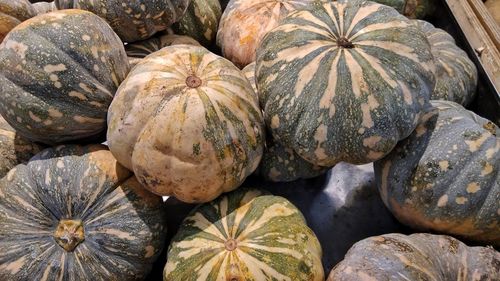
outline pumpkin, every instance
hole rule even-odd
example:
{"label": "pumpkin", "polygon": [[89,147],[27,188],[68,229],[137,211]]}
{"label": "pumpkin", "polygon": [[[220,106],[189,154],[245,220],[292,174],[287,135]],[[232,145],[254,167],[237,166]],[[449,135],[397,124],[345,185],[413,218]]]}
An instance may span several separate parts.
{"label": "pumpkin", "polygon": [[192,0],[185,13],[179,21],[173,25],[173,30],[178,34],[190,36],[195,39],[203,45],[207,47],[211,46],[215,40],[218,28],[219,21],[221,17],[222,12],[219,0]]}
{"label": "pumpkin", "polygon": [[254,90],[254,91],[258,96],[258,92],[255,79],[255,73],[256,63],[254,62],[252,62],[242,69],[242,72],[251,84],[251,85]]}
{"label": "pumpkin", "polygon": [[106,22],[92,13],[80,10],[65,10],[40,15],[26,21],[11,31],[0,46],[0,91],[2,95],[0,102],[0,112],[11,126],[21,135],[31,140],[51,144],[95,137],[99,135],[105,130],[107,109],[117,88],[129,70],[126,54],[122,43]]}
{"label": "pumpkin", "polygon": [[134,68],[120,87],[110,107],[108,118],[108,130],[107,139],[111,150],[120,163],[134,171],[139,181],[153,192],[162,195],[172,195],[183,201],[190,202],[206,202],[214,199],[222,193],[235,189],[256,169],[262,154],[264,137],[262,115],[258,106],[258,101],[249,83],[240,70],[227,60],[211,53],[203,47],[186,45],[177,45],[164,48],[150,55]]}
{"label": "pumpkin", "polygon": [[298,209],[283,197],[274,196],[258,189],[249,189],[243,188],[222,196],[211,202],[199,206],[183,221],[168,250],[168,259],[164,271],[164,280],[294,280],[324,280],[324,274],[321,262],[321,247],[315,235],[307,226],[303,216]]}
{"label": "pumpkin", "polygon": [[55,2],[36,2],[38,3],[33,3],[32,5],[35,10],[37,15],[55,11],[58,10],[55,4]]}
{"label": "pumpkin", "polygon": [[4,118],[0,116],[0,178],[4,177],[12,168],[21,163],[26,162],[33,156],[41,150],[42,150],[42,146],[32,142],[18,135],[14,129],[6,122]]}
{"label": "pumpkin", "polygon": [[172,34],[162,34],[164,35],[154,37],[141,41],[133,43],[127,44],[125,47],[126,52],[128,57],[139,58],[143,58],[150,54],[155,52],[167,46],[185,44],[199,46],[201,45],[197,41],[190,37]]}
{"label": "pumpkin", "polygon": [[52,148],[43,151],[26,164],[19,165],[12,170],[0,182],[0,280],[139,280],[144,278],[163,247],[166,232],[165,226],[165,215],[161,197],[149,193],[141,187],[130,171],[119,165],[108,150],[102,145],[80,146],[71,145]]}
{"label": "pumpkin", "polygon": [[374,0],[374,2],[390,6],[394,8],[399,12],[409,18],[415,19],[416,18],[420,19],[429,16],[433,14],[436,8],[434,4],[433,0]]}
{"label": "pumpkin", "polygon": [[256,50],[265,34],[278,25],[279,22],[290,13],[298,9],[306,7],[316,0],[231,0],[224,12],[220,21],[217,37],[217,44],[221,49],[224,56],[241,68],[254,61],[256,56]]}
{"label": "pumpkin", "polygon": [[389,155],[375,164],[377,184],[384,202],[394,215],[403,223],[420,230],[430,230],[463,237],[469,239],[500,245],[500,214],[499,210],[500,190],[500,129],[491,122],[478,116],[455,103],[444,101],[432,101],[433,106],[427,109],[415,131],[406,139],[400,142]]}
{"label": "pumpkin", "polygon": [[26,20],[35,16],[36,12],[31,3],[26,0],[0,0],[0,43],[4,39],[7,34],[16,26],[22,22]]}
{"label": "pumpkin", "polygon": [[301,157],[315,165],[330,167],[341,161],[357,164],[369,163],[381,158],[390,152],[399,140],[408,136],[415,128],[420,114],[434,87],[433,60],[429,44],[423,33],[407,19],[392,8],[368,1],[341,1],[311,4],[310,9],[298,11],[283,20],[280,25],[265,36],[257,52],[256,76],[260,102],[264,112],[265,121],[274,138],[286,147],[293,149]]}
{"label": "pumpkin", "polygon": [[423,234],[419,233],[410,235],[396,234],[388,234],[369,238],[356,243],[349,251],[344,260],[335,267],[330,274],[327,281],[390,280],[398,281],[409,280],[468,280],[474,281],[485,280],[500,280],[500,253],[491,248],[483,247],[469,247],[455,238],[441,235]]}
{"label": "pumpkin", "polygon": [[430,23],[420,20],[414,20],[414,22],[426,35],[431,45],[431,49],[436,66],[436,85],[431,97],[432,100],[447,100],[466,105],[470,103],[475,96],[478,76],[476,67],[463,50],[456,46],[455,41],[452,36],[443,30],[435,27]]}
{"label": "pumpkin", "polygon": [[157,32],[164,30],[180,19],[188,7],[190,0],[173,0],[151,1],[142,0],[137,1],[81,0],[56,0],[56,5],[61,8],[74,8],[86,10],[92,12],[105,19],[124,42],[132,42],[147,39]]}

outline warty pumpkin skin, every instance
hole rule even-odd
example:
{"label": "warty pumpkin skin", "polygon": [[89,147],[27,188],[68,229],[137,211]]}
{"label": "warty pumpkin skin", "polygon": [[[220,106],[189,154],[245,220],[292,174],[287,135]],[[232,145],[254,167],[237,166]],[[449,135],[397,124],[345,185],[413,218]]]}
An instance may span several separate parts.
{"label": "warty pumpkin skin", "polygon": [[321,262],[321,246],[313,232],[307,225],[303,216],[297,208],[283,197],[274,196],[257,189],[241,188],[221,196],[212,202],[201,205],[194,209],[181,225],[168,250],[168,260],[164,270],[164,281],[182,280],[186,281],[207,280],[257,280],[261,281],[282,280],[292,280],[317,281],[324,280],[324,274]]}
{"label": "warty pumpkin skin", "polygon": [[63,10],[40,15],[26,21],[11,31],[0,46],[0,91],[2,95],[0,102],[0,112],[13,128],[21,135],[29,139],[49,144],[58,143],[94,137],[105,131],[107,110],[117,88],[128,72],[129,66],[123,44],[105,21],[90,12],[78,10]]}
{"label": "warty pumpkin skin", "polygon": [[399,12],[409,18],[415,19],[416,18],[421,19],[432,14],[435,10],[435,6],[433,2],[435,0],[374,0],[374,2],[390,6],[394,8]]}
{"label": "warty pumpkin skin", "polygon": [[172,26],[173,30],[178,34],[190,36],[200,42],[203,46],[210,47],[215,40],[222,12],[219,0],[192,0],[186,11],[180,20]]}
{"label": "warty pumpkin skin", "polygon": [[357,281],[361,280],[380,281],[390,280],[395,281],[419,280],[438,281],[460,280],[473,281],[500,280],[500,253],[491,248],[483,247],[469,247],[455,238],[443,235],[421,234],[413,234],[408,236],[401,234],[387,234],[379,236],[370,237],[355,244],[346,255],[345,259],[332,270],[327,281]]}
{"label": "warty pumpkin skin", "polygon": [[145,277],[164,245],[166,220],[161,197],[151,194],[141,187],[130,171],[118,164],[110,152],[103,145],[79,146],[57,146],[43,151],[26,164],[19,165],[0,181],[0,280],[22,280],[140,280]]}
{"label": "warty pumpkin skin", "polygon": [[357,164],[370,163],[389,153],[399,140],[408,136],[415,127],[423,107],[427,102],[435,84],[433,72],[434,68],[429,44],[423,33],[407,19],[392,8],[368,1],[341,1],[325,3],[316,2],[308,9],[295,12],[283,20],[280,25],[265,36],[257,52],[256,78],[260,101],[266,123],[274,138],[287,147],[292,149],[303,158],[315,165],[330,167],[341,161]]}
{"label": "warty pumpkin skin", "polygon": [[26,20],[35,16],[36,12],[32,5],[29,1],[25,0],[0,0],[0,43],[11,30],[22,22]]}
{"label": "warty pumpkin skin", "polygon": [[444,101],[432,101],[433,106],[427,109],[415,131],[406,139],[400,142],[388,156],[375,163],[375,168],[377,184],[384,202],[394,215],[403,223],[420,230],[430,230],[496,245],[500,245],[500,151],[500,129],[491,122],[478,116],[455,103]]}
{"label": "warty pumpkin skin", "polygon": [[164,48],[148,56],[134,68],[120,87],[110,107],[108,118],[108,143],[111,150],[120,163],[132,170],[144,186],[159,195],[172,195],[185,202],[206,202],[215,198],[223,192],[228,192],[238,187],[257,167],[262,155],[264,136],[262,115],[258,106],[258,101],[249,83],[240,70],[227,60],[211,53],[203,47],[184,45],[177,45]]}
{"label": "warty pumpkin skin", "polygon": [[217,44],[221,49],[224,56],[241,68],[254,61],[256,56],[256,50],[264,36],[271,30],[278,25],[280,21],[293,11],[308,6],[316,0],[231,0],[225,10],[220,21],[216,40]]}
{"label": "warty pumpkin skin", "polygon": [[436,85],[431,97],[432,100],[449,100],[466,106],[473,100],[476,90],[478,75],[476,67],[464,51],[457,46],[453,37],[443,30],[435,27],[430,23],[420,20],[413,21],[426,35],[431,45],[431,50],[433,54],[436,67]]}

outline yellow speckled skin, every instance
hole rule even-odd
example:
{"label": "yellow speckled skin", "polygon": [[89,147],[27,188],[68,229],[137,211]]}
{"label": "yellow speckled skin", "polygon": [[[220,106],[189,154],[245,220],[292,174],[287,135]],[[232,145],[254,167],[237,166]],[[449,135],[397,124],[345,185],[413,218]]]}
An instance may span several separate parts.
{"label": "yellow speckled skin", "polygon": [[2,41],[9,31],[22,22],[36,15],[36,12],[31,3],[27,0],[0,0],[0,43]]}

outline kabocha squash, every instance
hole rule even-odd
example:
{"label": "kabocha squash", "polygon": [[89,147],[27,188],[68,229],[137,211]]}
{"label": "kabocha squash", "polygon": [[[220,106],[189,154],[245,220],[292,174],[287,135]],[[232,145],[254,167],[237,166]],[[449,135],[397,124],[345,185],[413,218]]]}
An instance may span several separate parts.
{"label": "kabocha squash", "polygon": [[257,280],[261,281],[272,280],[324,280],[324,274],[321,262],[321,247],[313,232],[308,228],[301,212],[285,198],[271,195],[259,190],[245,188],[223,195],[212,202],[198,206],[184,221],[169,248],[168,253],[168,259],[164,272],[164,280],[207,280]]}
{"label": "kabocha squash", "polygon": [[400,142],[388,156],[375,163],[377,185],[385,204],[400,221],[416,229],[436,231],[494,244],[500,246],[500,214],[499,210],[500,192],[500,129],[491,122],[478,116],[455,103],[444,101],[432,101],[433,106],[428,109],[415,131],[406,139]]}
{"label": "kabocha squash", "polygon": [[215,40],[222,12],[219,0],[191,0],[187,10],[179,21],[172,26],[173,30],[178,34],[190,36],[195,39],[203,45],[207,47],[211,46]]}
{"label": "kabocha squash", "polygon": [[56,5],[61,8],[73,8],[86,10],[92,12],[105,19],[124,42],[132,42],[147,39],[157,32],[164,30],[180,19],[188,7],[190,0],[172,0],[150,1],[145,0],[133,1],[86,0],[56,0]]}
{"label": "kabocha squash", "polygon": [[32,142],[18,135],[12,127],[6,122],[4,118],[0,116],[0,178],[4,177],[12,168],[21,163],[26,162],[33,156],[41,150],[42,150],[42,146]]}
{"label": "kabocha squash", "polygon": [[120,87],[110,107],[108,118],[108,143],[111,150],[120,163],[134,171],[139,181],[152,191],[161,195],[172,195],[185,202],[204,202],[212,200],[222,193],[235,189],[256,169],[262,155],[264,136],[263,122],[257,99],[249,83],[240,70],[227,60],[211,53],[203,47],[184,45],[177,45],[164,48],[150,55],[134,68]]}
{"label": "kabocha squash", "polygon": [[380,281],[389,280],[393,281],[424,280],[434,281],[443,280],[468,280],[472,281],[487,280],[500,280],[500,253],[491,248],[483,247],[469,247],[460,241],[448,236],[425,234],[415,234],[407,236],[402,234],[387,234],[366,239],[355,244],[349,251],[344,260],[335,267],[330,274],[327,281],[357,281],[361,280]]}
{"label": "kabocha squash", "polygon": [[433,60],[429,44],[422,31],[392,8],[368,1],[341,1],[311,4],[309,9],[298,11],[283,20],[280,25],[265,36],[257,52],[256,73],[257,85],[266,123],[274,138],[285,146],[290,148],[307,161],[320,166],[332,166],[341,161],[357,164],[373,162],[389,153],[399,140],[408,136],[415,128],[420,114],[434,87]]}
{"label": "kabocha squash", "polygon": [[186,36],[171,34],[165,34],[160,36],[156,36],[145,40],[125,45],[125,49],[128,57],[143,58],[150,54],[160,50],[161,49],[168,46],[175,45],[186,44],[190,45],[201,46],[197,41],[190,37]]}
{"label": "kabocha squash", "polygon": [[0,112],[8,122],[21,135],[29,139],[50,144],[94,137],[105,131],[107,109],[117,88],[128,72],[129,66],[123,44],[106,22],[92,13],[79,10],[65,10],[40,15],[26,21],[11,31],[0,46],[0,91],[2,95],[0,102]]}
{"label": "kabocha squash", "polygon": [[436,68],[436,85],[431,97],[432,100],[447,100],[459,103],[465,106],[471,102],[475,96],[478,76],[476,67],[463,50],[456,46],[455,41],[452,36],[443,30],[436,28],[430,23],[420,20],[413,21],[426,35],[431,45],[431,50],[434,57]]}
{"label": "kabocha squash", "polygon": [[112,155],[103,145],[81,146],[61,146],[44,150],[25,165],[19,165],[0,181],[0,280],[140,280],[144,278],[163,247],[166,232],[165,226],[165,215],[161,197],[152,194],[143,189],[131,173],[116,162]]}
{"label": "kabocha squash", "polygon": [[26,20],[35,16],[36,12],[31,3],[26,0],[0,0],[0,43],[4,39],[7,34],[16,26],[22,22]]}
{"label": "kabocha squash", "polygon": [[217,44],[221,49],[224,56],[240,67],[243,67],[255,60],[256,49],[265,34],[278,25],[279,21],[295,10],[309,5],[316,0],[231,0],[225,10],[220,21],[217,37]]}
{"label": "kabocha squash", "polygon": [[407,17],[414,19],[416,18],[421,19],[425,17],[430,16],[435,10],[434,0],[373,0],[378,3],[390,6],[394,8],[399,12]]}

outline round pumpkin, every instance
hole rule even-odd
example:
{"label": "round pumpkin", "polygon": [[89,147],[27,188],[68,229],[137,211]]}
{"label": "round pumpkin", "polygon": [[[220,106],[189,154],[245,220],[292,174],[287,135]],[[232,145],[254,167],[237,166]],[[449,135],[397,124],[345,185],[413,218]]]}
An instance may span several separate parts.
{"label": "round pumpkin", "polygon": [[7,34],[16,26],[22,22],[36,15],[36,11],[30,2],[26,0],[0,0],[0,43],[4,39]]}
{"label": "round pumpkin", "polygon": [[207,47],[211,46],[215,40],[222,12],[219,0],[192,0],[186,11],[180,20],[172,26],[173,30],[178,34],[190,36],[195,39],[203,45]]}
{"label": "round pumpkin", "polygon": [[432,101],[433,107],[428,108],[417,128],[408,138],[400,142],[388,156],[375,163],[376,179],[384,203],[401,222],[419,230],[430,230],[494,244],[500,246],[500,172],[500,129],[491,122],[478,116],[455,103],[444,101]]}
{"label": "round pumpkin", "polygon": [[128,57],[139,58],[143,58],[150,54],[160,50],[161,49],[168,46],[175,45],[186,44],[190,45],[201,46],[197,41],[190,37],[186,36],[171,34],[162,34],[164,35],[154,37],[141,41],[128,44],[125,47],[126,52]]}
{"label": "round pumpkin", "polygon": [[13,169],[0,182],[0,280],[142,280],[150,270],[152,264],[162,250],[166,233],[164,226],[166,222],[162,199],[146,191],[128,170],[118,164],[109,151],[102,145],[82,146],[60,146],[42,151],[27,164],[22,164]]}
{"label": "round pumpkin", "polygon": [[266,123],[275,139],[314,165],[330,167],[341,161],[357,164],[368,163],[381,158],[392,150],[398,141],[406,137],[414,130],[423,107],[427,102],[435,84],[433,72],[433,58],[425,35],[407,19],[392,8],[369,1],[352,1],[340,0],[326,3],[316,2],[310,5],[310,9],[298,11],[283,20],[280,25],[265,36],[257,52],[256,77],[260,100]]}
{"label": "round pumpkin", "polygon": [[429,16],[433,14],[436,8],[433,0],[373,0],[378,3],[390,6],[394,8],[399,12],[409,18],[413,19],[418,18],[420,19]]}
{"label": "round pumpkin", "polygon": [[26,162],[33,156],[41,150],[43,149],[43,147],[24,138],[16,133],[16,131],[6,122],[4,118],[0,116],[0,178],[4,177],[12,168],[21,163]]}
{"label": "round pumpkin", "polygon": [[107,109],[119,85],[129,71],[129,66],[123,44],[106,22],[92,13],[80,10],[63,10],[40,15],[26,21],[11,31],[0,46],[0,91],[2,95],[0,102],[0,112],[9,123],[21,135],[29,139],[49,144],[71,141],[98,136],[105,130]]}
{"label": "round pumpkin", "polygon": [[36,2],[38,3],[33,3],[32,5],[35,10],[37,15],[46,13],[56,11],[58,10],[55,4],[55,2]]}
{"label": "round pumpkin", "polygon": [[464,105],[468,105],[475,97],[478,75],[476,67],[463,50],[456,46],[455,41],[452,36],[442,29],[436,28],[430,23],[420,20],[413,21],[426,35],[431,45],[431,50],[434,57],[436,68],[436,85],[434,90],[431,95],[431,100],[449,100]]}
{"label": "round pumpkin", "polygon": [[257,189],[249,189],[243,188],[222,196],[211,202],[198,206],[182,223],[168,250],[168,259],[164,272],[164,280],[300,280],[324,280],[324,274],[321,262],[321,247],[315,235],[307,225],[303,216],[297,208],[283,197],[274,196]]}
{"label": "round pumpkin", "polygon": [[132,1],[86,0],[56,0],[56,5],[61,8],[74,8],[86,10],[92,12],[105,19],[124,42],[132,42],[147,39],[157,32],[164,30],[180,19],[188,7],[190,0],[172,0],[150,1],[144,0]]}
{"label": "round pumpkin", "polygon": [[413,234],[408,236],[401,234],[387,234],[366,239],[355,244],[349,251],[344,260],[335,267],[330,274],[327,281],[356,281],[363,280],[378,281],[389,280],[393,281],[424,280],[434,281],[443,280],[500,280],[500,253],[491,248],[483,247],[469,247],[460,241],[448,236],[425,234]]}
{"label": "round pumpkin", "polygon": [[110,107],[108,118],[108,143],[111,150],[120,163],[134,171],[140,182],[153,192],[162,195],[173,195],[185,202],[207,202],[226,192],[237,188],[257,167],[262,155],[264,136],[263,122],[257,99],[249,83],[240,70],[227,60],[211,53],[203,47],[184,45],[177,45],[164,48],[147,57],[133,69],[120,87]]}
{"label": "round pumpkin", "polygon": [[217,44],[221,49],[224,56],[241,68],[254,61],[256,56],[256,50],[264,36],[272,29],[277,26],[282,19],[295,10],[306,7],[316,0],[231,0],[225,10],[220,21],[217,37]]}

